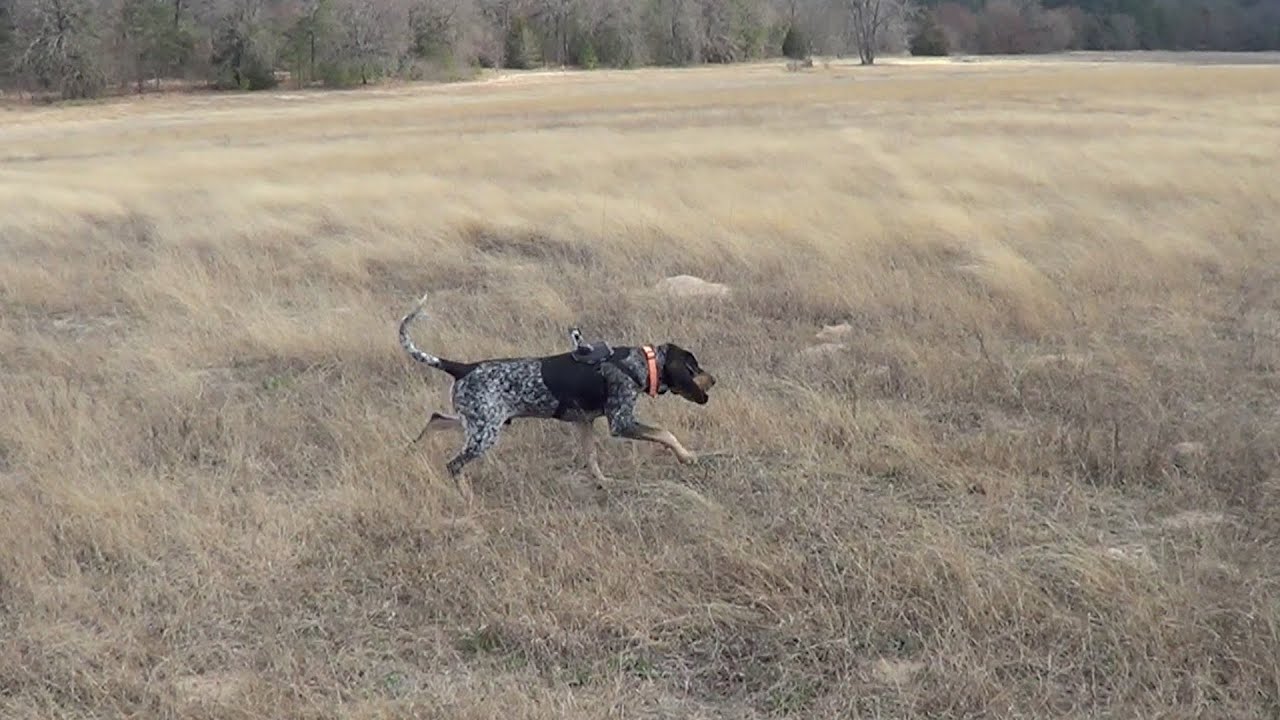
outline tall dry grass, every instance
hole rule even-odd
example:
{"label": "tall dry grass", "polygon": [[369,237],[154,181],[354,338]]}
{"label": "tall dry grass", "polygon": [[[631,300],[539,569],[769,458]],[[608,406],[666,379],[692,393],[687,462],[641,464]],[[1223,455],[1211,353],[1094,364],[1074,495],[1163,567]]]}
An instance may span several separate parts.
{"label": "tall dry grass", "polygon": [[[1274,717],[1280,710],[1280,485],[1276,371],[1280,361],[1280,193],[1277,183],[1280,70],[1270,67],[992,63],[785,72],[779,67],[596,74],[357,93],[178,99],[4,112],[0,159],[0,716],[53,717]],[[578,464],[571,434],[553,423],[515,424],[472,474],[475,503],[461,501],[441,472],[456,435],[405,450],[429,411],[444,408],[447,377],[413,369],[396,346],[394,324],[421,291],[433,292],[421,343],[456,359],[563,350],[569,323],[616,343],[673,340],[692,349],[721,381],[704,409],[669,398],[641,408],[695,448],[727,452],[691,469],[655,449],[610,441],[601,458],[617,482],[598,493]],[[651,292],[654,281],[684,272],[732,285],[728,299],[678,302]],[[852,325],[831,353],[802,354],[825,323]]]}

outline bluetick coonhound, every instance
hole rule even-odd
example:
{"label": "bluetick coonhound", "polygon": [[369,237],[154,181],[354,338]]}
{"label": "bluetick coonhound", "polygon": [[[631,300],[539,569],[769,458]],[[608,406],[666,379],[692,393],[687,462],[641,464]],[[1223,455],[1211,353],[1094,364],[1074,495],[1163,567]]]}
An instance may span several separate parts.
{"label": "bluetick coonhound", "polygon": [[670,449],[683,464],[697,459],[670,431],[640,423],[635,416],[635,403],[641,391],[655,397],[670,392],[700,405],[708,403],[708,391],[717,383],[713,376],[701,368],[694,354],[672,343],[650,346],[611,348],[602,343],[593,348],[584,344],[575,328],[570,335],[576,345],[574,351],[555,355],[459,362],[438,357],[419,349],[408,335],[409,325],[424,312],[425,294],[413,310],[403,317],[399,326],[399,342],[411,359],[443,371],[454,377],[451,398],[456,415],[433,414],[418,439],[431,429],[463,428],[465,445],[445,466],[455,480],[465,465],[493,448],[503,427],[516,418],[556,419],[574,424],[590,473],[599,483],[607,480],[599,467],[593,422],[605,416],[612,436],[658,443]]}

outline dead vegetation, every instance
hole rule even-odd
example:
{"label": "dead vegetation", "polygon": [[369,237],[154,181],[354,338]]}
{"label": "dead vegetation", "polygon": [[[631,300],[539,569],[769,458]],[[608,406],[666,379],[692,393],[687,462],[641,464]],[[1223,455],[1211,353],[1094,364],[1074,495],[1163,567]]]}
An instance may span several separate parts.
{"label": "dead vegetation", "polygon": [[[572,717],[1273,717],[1280,709],[1280,495],[1278,393],[1280,282],[1277,71],[1271,67],[1084,65],[881,66],[854,81],[841,66],[794,75],[769,67],[639,73],[294,98],[181,98],[6,114],[0,156],[0,715],[7,717]],[[457,359],[562,349],[569,324],[612,342],[673,340],[693,349],[720,381],[708,406],[648,401],[643,410],[697,448],[729,451],[692,469],[650,449],[610,442],[601,459],[618,484],[598,494],[577,464],[572,435],[555,425],[515,425],[473,476],[476,504],[462,504],[441,473],[455,437],[405,450],[425,416],[444,405],[446,379],[412,369],[395,342],[394,323],[424,289],[433,291],[422,344]],[[682,274],[729,286],[715,298],[665,296],[655,286]]]}

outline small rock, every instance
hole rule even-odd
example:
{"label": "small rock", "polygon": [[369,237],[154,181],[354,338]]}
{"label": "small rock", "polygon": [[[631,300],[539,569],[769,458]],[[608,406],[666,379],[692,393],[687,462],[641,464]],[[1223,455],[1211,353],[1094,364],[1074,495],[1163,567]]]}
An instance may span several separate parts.
{"label": "small rock", "polygon": [[1203,458],[1207,451],[1206,445],[1202,442],[1180,442],[1170,447],[1170,460],[1174,466],[1180,469],[1187,469],[1197,461]]}
{"label": "small rock", "polygon": [[1225,583],[1240,579],[1240,568],[1233,564],[1212,560],[1202,560],[1196,564],[1196,571],[1206,581],[1212,583]]}
{"label": "small rock", "polygon": [[887,386],[893,381],[893,372],[890,366],[886,365],[879,365],[868,370],[865,377],[869,382],[873,382],[882,385]]}
{"label": "small rock", "polygon": [[1147,546],[1136,544],[1120,546],[1114,546],[1106,548],[1105,553],[1108,557],[1121,561],[1141,569],[1152,570],[1156,569],[1156,562],[1150,555]]}
{"label": "small rock", "polygon": [[1190,510],[1162,519],[1160,525],[1169,529],[1193,530],[1211,527],[1225,522],[1226,518],[1224,514],[1204,511]]}
{"label": "small rock", "polygon": [[1280,476],[1268,478],[1260,484],[1261,498],[1264,503],[1271,506],[1280,505]]}
{"label": "small rock", "polygon": [[1053,368],[1073,370],[1079,370],[1087,364],[1087,358],[1083,355],[1071,353],[1062,353],[1060,354],[1046,354],[1033,356],[1027,360],[1026,365],[1027,369],[1036,369],[1036,370]]}
{"label": "small rock", "polygon": [[913,678],[915,674],[924,669],[925,664],[919,661],[901,660],[892,660],[885,658],[880,658],[873,663],[871,670],[874,677],[879,681],[887,684],[900,685],[907,683]]}
{"label": "small rock", "polygon": [[730,290],[728,286],[720,283],[713,283],[691,275],[679,275],[666,278],[657,284],[656,289],[661,292],[674,297],[693,297],[697,296],[718,297],[728,296]]}
{"label": "small rock", "polygon": [[175,681],[174,688],[181,702],[188,705],[229,705],[246,692],[250,684],[247,674],[235,672],[214,672],[182,677]]}
{"label": "small rock", "polygon": [[841,323],[833,325],[824,325],[821,331],[816,334],[815,339],[825,342],[832,342],[844,339],[851,335],[853,331],[852,325],[848,323]]}
{"label": "small rock", "polygon": [[826,357],[835,355],[848,349],[848,346],[842,343],[837,343],[828,342],[805,348],[799,352],[800,355],[807,358]]}

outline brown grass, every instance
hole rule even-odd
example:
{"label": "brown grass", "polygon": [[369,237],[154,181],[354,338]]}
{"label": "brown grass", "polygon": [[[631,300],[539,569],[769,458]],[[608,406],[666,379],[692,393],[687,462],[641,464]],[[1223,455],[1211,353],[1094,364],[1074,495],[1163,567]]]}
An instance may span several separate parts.
{"label": "brown grass", "polygon": [[[1280,417],[1280,185],[1280,68],[1056,63],[924,64],[787,73],[782,66],[611,73],[354,93],[192,97],[4,112],[0,162],[0,716],[13,717],[597,718],[602,717],[1274,717],[1280,710]],[[666,397],[641,408],[691,446],[728,454],[688,469],[660,450],[611,440],[601,458],[617,484],[595,492],[562,425],[516,424],[472,475],[475,502],[462,501],[442,474],[456,434],[405,451],[429,411],[445,407],[446,376],[412,368],[394,341],[398,318],[423,290],[433,292],[422,344],[456,359],[562,350],[569,323],[616,343],[676,340],[722,379],[705,409]],[[676,272],[731,284],[728,299],[667,301],[648,288]],[[836,354],[798,355],[824,325],[847,321],[854,327]]]}

